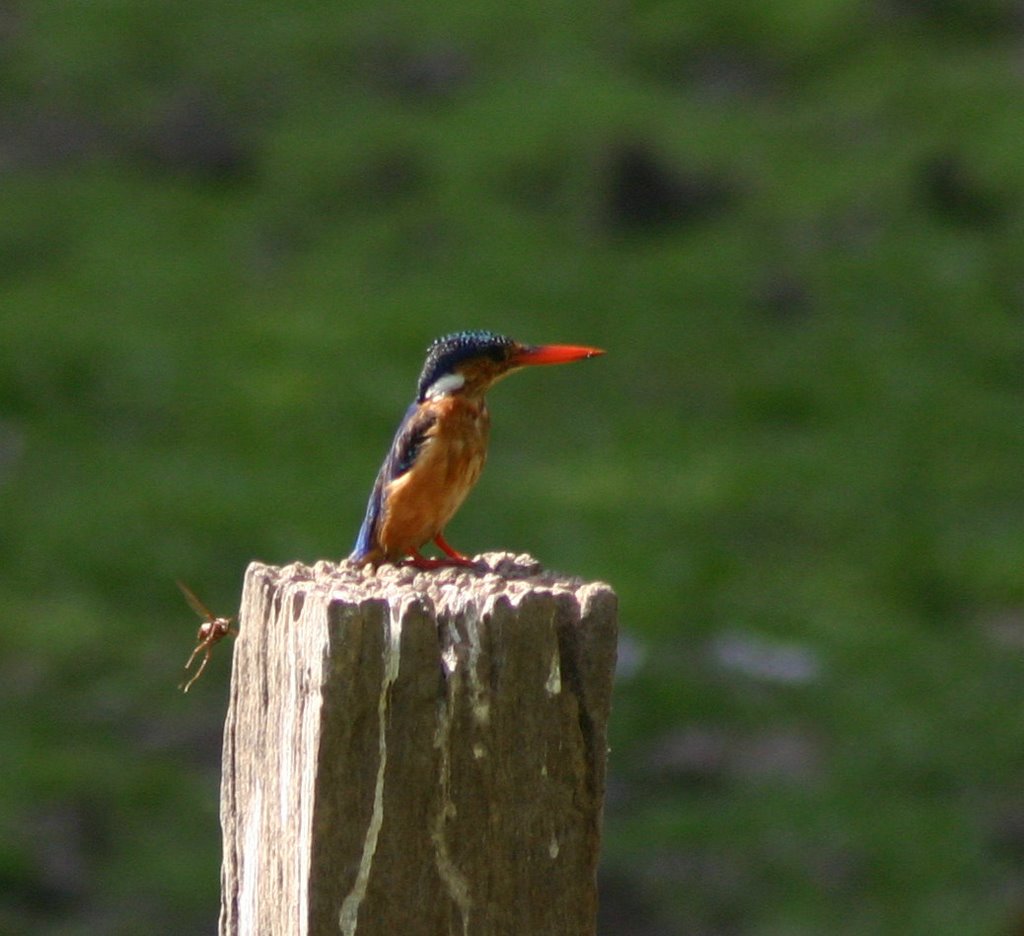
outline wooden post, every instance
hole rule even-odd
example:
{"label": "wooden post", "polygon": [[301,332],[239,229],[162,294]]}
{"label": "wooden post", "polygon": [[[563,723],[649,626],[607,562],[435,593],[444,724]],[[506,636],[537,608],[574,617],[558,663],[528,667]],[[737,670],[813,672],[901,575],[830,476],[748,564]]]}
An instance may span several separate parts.
{"label": "wooden post", "polygon": [[325,562],[276,568],[253,562],[246,572],[225,732],[221,811],[224,840],[220,936],[519,936],[585,936],[596,931],[596,885],[612,675],[616,655],[617,599],[610,587],[544,572],[530,557],[495,552],[479,557],[490,572],[451,568],[425,572],[388,565],[374,571]]}

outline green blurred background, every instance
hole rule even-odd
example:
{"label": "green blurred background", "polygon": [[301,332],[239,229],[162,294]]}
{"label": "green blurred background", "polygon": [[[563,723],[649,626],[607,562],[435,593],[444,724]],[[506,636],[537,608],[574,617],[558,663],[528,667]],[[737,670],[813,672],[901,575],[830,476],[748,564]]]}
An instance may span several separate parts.
{"label": "green blurred background", "polygon": [[1024,95],[1024,9],[1017,0],[738,0],[619,3],[245,3],[139,0],[9,0],[0,10],[0,932],[213,934],[219,901],[218,755],[232,650],[225,643],[188,697],[176,690],[198,624],[173,585],[180,576],[220,613],[234,612],[246,563],[340,558],[350,550],[372,480],[434,336],[470,326],[609,349],[601,361],[523,374],[494,390],[491,465],[449,533],[460,549],[530,551],[551,567],[611,582],[621,595],[622,661],[615,701],[602,885],[602,935],[1015,934],[1024,926]]}

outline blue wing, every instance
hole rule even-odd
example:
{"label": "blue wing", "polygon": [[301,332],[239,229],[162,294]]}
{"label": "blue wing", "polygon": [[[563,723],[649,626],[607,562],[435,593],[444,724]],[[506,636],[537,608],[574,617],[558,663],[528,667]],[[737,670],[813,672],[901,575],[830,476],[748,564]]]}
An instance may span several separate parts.
{"label": "blue wing", "polygon": [[430,430],[437,420],[434,414],[421,408],[417,403],[413,403],[407,411],[395,435],[389,452],[376,478],[369,500],[363,523],[360,529],[350,558],[357,561],[366,557],[377,546],[379,526],[383,515],[388,485],[397,478],[408,472],[415,463]]}

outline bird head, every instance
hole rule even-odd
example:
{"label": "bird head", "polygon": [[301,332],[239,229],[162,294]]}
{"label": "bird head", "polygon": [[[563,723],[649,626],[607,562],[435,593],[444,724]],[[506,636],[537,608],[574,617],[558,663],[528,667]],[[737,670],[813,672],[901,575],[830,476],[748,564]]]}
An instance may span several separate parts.
{"label": "bird head", "polygon": [[464,331],[439,338],[430,345],[418,385],[418,401],[459,393],[472,396],[481,396],[497,381],[518,369],[533,365],[566,363],[603,354],[603,350],[591,347],[564,345],[525,345],[505,336],[489,331]]}

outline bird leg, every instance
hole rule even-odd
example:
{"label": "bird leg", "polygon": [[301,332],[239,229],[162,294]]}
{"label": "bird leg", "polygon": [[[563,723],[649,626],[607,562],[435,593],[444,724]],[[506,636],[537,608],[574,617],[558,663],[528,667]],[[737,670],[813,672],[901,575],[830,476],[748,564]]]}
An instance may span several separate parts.
{"label": "bird leg", "polygon": [[434,543],[453,561],[450,564],[474,567],[476,564],[470,557],[457,551],[447,543],[440,531],[434,538]]}
{"label": "bird leg", "polygon": [[413,549],[409,550],[409,558],[405,561],[415,568],[427,570],[455,566],[477,568],[477,564],[469,557],[458,552],[445,541],[443,535],[439,534],[433,539],[437,546],[446,554],[446,558],[428,558],[424,556],[417,550]]}
{"label": "bird leg", "polygon": [[419,569],[428,570],[446,567],[453,564],[450,559],[434,559],[425,557],[417,550],[409,550],[409,557],[404,563]]}

